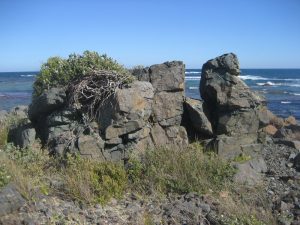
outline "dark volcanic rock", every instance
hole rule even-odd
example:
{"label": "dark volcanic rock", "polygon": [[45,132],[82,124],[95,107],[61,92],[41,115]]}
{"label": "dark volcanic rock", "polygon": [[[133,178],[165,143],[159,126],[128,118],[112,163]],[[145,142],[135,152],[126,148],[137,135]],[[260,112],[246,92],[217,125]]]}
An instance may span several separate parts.
{"label": "dark volcanic rock", "polygon": [[162,91],[183,91],[184,89],[185,66],[182,61],[173,61],[171,62],[166,62],[162,64],[158,64],[150,66],[149,69],[150,81],[155,89],[155,90],[159,92]]}
{"label": "dark volcanic rock", "polygon": [[96,158],[102,160],[111,160],[115,161],[128,158],[131,152],[137,149],[143,151],[148,148],[164,145],[171,147],[182,147],[187,145],[188,141],[187,134],[185,128],[181,126],[183,111],[184,87],[185,66],[182,62],[176,61],[154,65],[148,68],[135,69],[133,72],[140,80],[125,85],[116,89],[115,93],[98,109],[99,115],[94,121],[90,122],[86,120],[86,114],[82,109],[68,103],[65,89],[53,88],[47,91],[40,96],[34,99],[29,109],[29,116],[43,144],[48,146],[49,151],[54,154],[63,155],[68,152],[76,152],[86,157]]}
{"label": "dark volcanic rock", "polygon": [[296,170],[300,172],[300,154],[299,152],[295,158],[294,158],[293,162],[294,166],[296,169]]}
{"label": "dark volcanic rock", "polygon": [[10,142],[14,143],[14,145],[24,148],[31,146],[35,141],[36,136],[36,132],[34,128],[31,123],[21,123],[16,126],[11,128],[9,131],[8,138],[8,142]]}
{"label": "dark volcanic rock", "polygon": [[188,98],[187,97],[184,103],[185,107],[185,108],[187,112],[189,121],[188,120],[188,125],[192,125],[196,132],[200,133],[201,134],[205,137],[211,137],[213,134],[213,132],[211,124],[207,116],[207,112],[206,107],[203,103],[202,101],[194,99]]}
{"label": "dark volcanic rock", "polygon": [[262,103],[262,98],[254,94],[249,88],[238,76],[240,74],[239,63],[235,54],[231,53],[230,54],[226,54],[209,61],[203,65],[200,86],[201,97],[208,106],[209,112],[212,117],[211,119],[213,123],[214,129],[217,134],[225,134],[232,135],[237,134],[239,135],[257,131],[259,122],[258,118],[257,107]]}
{"label": "dark volcanic rock", "polygon": [[0,208],[0,218],[8,214],[12,213],[17,210],[25,204],[25,200],[21,195],[16,189],[14,185],[10,184],[0,190],[0,203],[1,201]]}
{"label": "dark volcanic rock", "polygon": [[34,120],[42,115],[47,114],[48,114],[61,107],[65,105],[64,104],[66,99],[66,94],[64,89],[62,88],[51,88],[51,89],[45,92],[40,96],[34,98],[30,106],[29,105],[29,109],[28,113],[31,120]]}

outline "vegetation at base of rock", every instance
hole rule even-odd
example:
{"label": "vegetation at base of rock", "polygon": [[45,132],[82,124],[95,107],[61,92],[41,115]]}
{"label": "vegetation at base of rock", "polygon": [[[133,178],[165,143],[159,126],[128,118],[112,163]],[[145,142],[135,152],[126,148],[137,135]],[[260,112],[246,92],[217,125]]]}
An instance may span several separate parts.
{"label": "vegetation at base of rock", "polygon": [[[75,155],[70,155],[66,158],[51,157],[37,145],[31,148],[20,149],[8,144],[0,153],[0,183],[3,176],[10,176],[9,180],[4,181],[3,186],[9,182],[15,183],[21,194],[30,201],[38,201],[39,195],[52,195],[74,200],[86,204],[93,204],[98,203],[105,204],[112,198],[121,198],[126,193],[135,193],[143,199],[149,195],[166,196],[170,194],[178,194],[196,192],[210,196],[216,201],[220,202],[220,212],[224,217],[224,224],[244,224],[251,225],[270,224],[268,218],[257,206],[266,203],[254,203],[248,200],[254,193],[258,194],[259,190],[253,190],[243,194],[231,180],[235,171],[228,162],[220,160],[216,155],[204,153],[200,144],[196,143],[185,149],[173,149],[161,148],[146,151],[141,157],[141,161],[133,158],[125,165],[112,162],[101,162],[79,157]],[[144,217],[145,224],[153,224],[151,213],[146,213]],[[258,196],[259,200],[264,199]],[[245,190],[244,186],[241,190]]]}
{"label": "vegetation at base of rock", "polygon": [[236,170],[227,162],[222,160],[212,153],[204,154],[201,145],[192,145],[185,149],[178,149],[162,148],[146,151],[142,161],[135,160],[131,160],[128,171],[129,177],[138,189],[142,189],[141,191],[147,192],[155,190],[164,193],[174,192],[179,194],[192,192],[205,193],[209,191],[219,191],[230,182]]}
{"label": "vegetation at base of rock", "polygon": [[237,156],[233,159],[233,162],[237,162],[240,163],[245,162],[251,160],[252,157],[249,155],[241,154]]}
{"label": "vegetation at base of rock", "polygon": [[4,145],[7,143],[8,133],[7,127],[2,123],[0,123],[0,147],[6,146]]}
{"label": "vegetation at base of rock", "polygon": [[8,184],[10,180],[11,177],[6,168],[6,167],[5,163],[4,165],[0,165],[0,188],[1,188]]}
{"label": "vegetation at base of rock", "polygon": [[90,51],[85,51],[82,55],[78,54],[70,54],[68,58],[64,59],[59,57],[52,57],[47,60],[47,62],[42,65],[40,72],[33,86],[34,90],[34,96],[38,96],[42,94],[44,90],[46,90],[52,87],[63,86],[67,85],[70,81],[79,77],[83,77],[88,74],[95,70],[101,70],[112,71],[116,72],[120,74],[126,74],[130,73],[122,66],[113,59],[105,54],[100,55],[96,52]]}
{"label": "vegetation at base of rock", "polygon": [[120,198],[123,194],[127,185],[127,175],[123,165],[119,163],[107,162],[99,162],[81,158],[77,156],[78,157],[69,156],[67,162],[66,168],[62,170],[62,174],[66,183],[67,189],[67,193],[73,198],[77,200],[82,202],[93,203],[100,203],[104,204],[113,197],[116,198]]}

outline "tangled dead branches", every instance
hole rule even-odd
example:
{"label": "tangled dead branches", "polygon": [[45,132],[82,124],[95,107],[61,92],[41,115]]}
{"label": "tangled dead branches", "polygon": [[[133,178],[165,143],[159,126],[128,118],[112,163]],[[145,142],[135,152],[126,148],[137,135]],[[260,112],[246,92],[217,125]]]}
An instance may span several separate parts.
{"label": "tangled dead branches", "polygon": [[115,95],[117,89],[122,87],[127,84],[133,81],[133,77],[130,73],[126,74],[119,74],[113,71],[98,70],[97,72],[95,69],[92,73],[74,81],[69,84],[68,92],[69,94],[69,104],[73,106],[78,109],[80,109],[87,114],[88,118],[86,118],[90,121],[99,117],[101,107],[106,104],[109,99]]}

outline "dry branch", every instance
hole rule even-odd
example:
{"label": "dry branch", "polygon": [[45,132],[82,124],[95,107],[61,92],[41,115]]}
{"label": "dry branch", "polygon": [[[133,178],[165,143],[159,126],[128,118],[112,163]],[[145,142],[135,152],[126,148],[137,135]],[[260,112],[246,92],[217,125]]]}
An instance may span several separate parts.
{"label": "dry branch", "polygon": [[87,114],[89,122],[99,117],[101,107],[110,99],[115,95],[117,89],[122,87],[127,84],[133,80],[133,76],[130,74],[121,74],[111,71],[100,70],[98,71],[93,71],[92,73],[74,81],[69,84],[69,104],[80,110]]}

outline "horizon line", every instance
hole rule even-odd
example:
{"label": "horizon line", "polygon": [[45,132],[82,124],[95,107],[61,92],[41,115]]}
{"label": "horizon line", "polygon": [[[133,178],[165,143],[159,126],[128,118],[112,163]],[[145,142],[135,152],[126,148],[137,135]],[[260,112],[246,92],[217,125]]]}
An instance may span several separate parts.
{"label": "horizon line", "polygon": [[[267,70],[268,70],[276,69],[281,70],[285,69],[290,70],[288,69],[293,70],[300,70],[300,66],[299,68],[292,68],[294,67],[290,68],[258,68],[252,67],[250,68],[240,68],[241,70],[246,69],[252,69]],[[41,70],[32,70],[24,71],[26,70],[22,71],[23,70],[19,71],[21,70],[17,71],[0,71],[0,73],[19,73],[23,72],[27,73],[31,72],[36,73],[40,71]],[[186,70],[203,70],[200,68],[186,68]]]}

